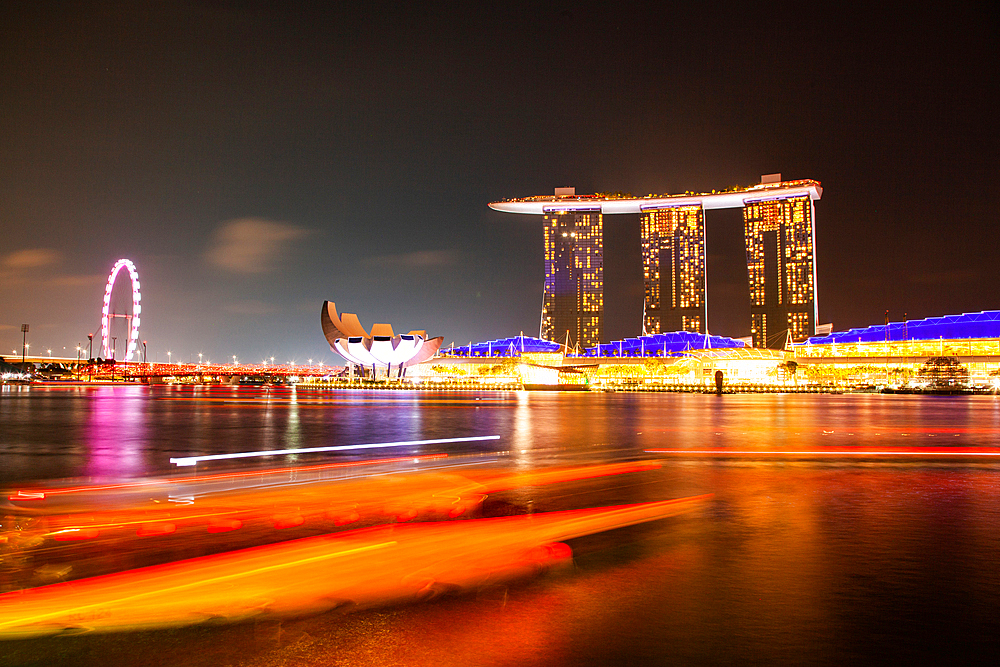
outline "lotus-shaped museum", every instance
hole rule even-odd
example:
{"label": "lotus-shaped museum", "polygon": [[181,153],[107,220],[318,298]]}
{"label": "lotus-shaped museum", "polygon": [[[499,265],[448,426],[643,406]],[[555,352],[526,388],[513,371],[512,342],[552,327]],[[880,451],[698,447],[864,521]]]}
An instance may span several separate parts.
{"label": "lotus-shaped museum", "polygon": [[441,346],[443,337],[428,339],[425,331],[418,330],[403,334],[395,335],[390,324],[373,324],[370,335],[361,324],[356,314],[345,313],[339,316],[334,302],[324,301],[321,312],[321,326],[331,349],[350,363],[364,367],[371,367],[374,375],[375,367],[385,367],[389,374],[396,367],[400,376],[404,373],[404,369],[432,358]]}

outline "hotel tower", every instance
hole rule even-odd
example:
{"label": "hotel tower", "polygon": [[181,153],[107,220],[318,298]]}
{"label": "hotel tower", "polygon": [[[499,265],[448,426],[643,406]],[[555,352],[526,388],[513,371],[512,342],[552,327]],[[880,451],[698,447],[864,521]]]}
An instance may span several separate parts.
{"label": "hotel tower", "polygon": [[603,290],[603,216],[599,209],[589,211],[579,210],[569,211],[552,211],[544,213],[545,275],[541,321],[541,338],[583,348],[601,344],[604,295]]}
{"label": "hotel tower", "polygon": [[656,334],[677,331],[706,333],[707,319],[704,212],[701,205],[682,205],[645,211],[640,215],[645,300],[644,305],[643,334]]}
{"label": "hotel tower", "polygon": [[760,185],[702,194],[627,196],[577,195],[573,188],[558,188],[553,196],[541,196],[490,203],[490,207],[499,211],[544,216],[545,278],[540,333],[543,339],[587,347],[603,342],[604,287],[603,216],[614,214],[638,214],[643,265],[644,305],[641,329],[637,325],[635,335],[683,331],[708,333],[706,273],[705,210],[742,207],[749,291],[751,335],[754,347],[783,347],[787,339],[802,340],[815,334],[818,312],[816,298],[814,202],[822,197],[822,186],[814,180],[781,181],[780,173],[762,177]]}
{"label": "hotel tower", "polygon": [[743,209],[746,250],[751,306],[751,330],[754,348],[783,346],[788,335],[797,342],[815,334],[816,316],[813,205],[809,195],[748,201]]}

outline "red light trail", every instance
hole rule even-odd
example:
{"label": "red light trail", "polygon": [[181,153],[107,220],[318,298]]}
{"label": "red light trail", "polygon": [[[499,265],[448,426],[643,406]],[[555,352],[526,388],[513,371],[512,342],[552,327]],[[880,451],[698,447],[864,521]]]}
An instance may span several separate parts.
{"label": "red light trail", "polygon": [[704,456],[730,456],[734,455],[765,456],[904,456],[985,457],[1000,456],[1000,448],[979,448],[975,449],[961,448],[903,448],[881,449],[861,447],[839,447],[811,450],[739,450],[717,449],[646,449],[645,453],[654,454]]}

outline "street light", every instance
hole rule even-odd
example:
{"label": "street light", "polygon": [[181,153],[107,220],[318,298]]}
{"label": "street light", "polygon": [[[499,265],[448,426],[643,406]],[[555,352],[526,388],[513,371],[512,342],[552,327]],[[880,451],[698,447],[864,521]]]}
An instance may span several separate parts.
{"label": "street light", "polygon": [[171,363],[171,358],[172,352],[170,351],[168,351],[168,364]]}
{"label": "street light", "polygon": [[199,358],[199,367],[202,363],[202,361],[203,353],[200,353],[198,354]]}
{"label": "street light", "polygon": [[143,363],[145,364],[147,360],[146,352],[147,350],[147,341],[143,340],[145,341],[142,341],[143,349]]}
{"label": "street light", "polygon": [[26,343],[26,335],[29,330],[29,324],[21,324],[22,338],[22,374],[26,367],[25,361],[26,351],[29,347]]}

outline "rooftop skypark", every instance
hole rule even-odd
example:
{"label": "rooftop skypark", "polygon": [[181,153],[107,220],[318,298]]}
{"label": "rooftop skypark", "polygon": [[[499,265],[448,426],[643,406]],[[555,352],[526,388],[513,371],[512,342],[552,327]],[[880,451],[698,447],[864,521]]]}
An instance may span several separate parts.
{"label": "rooftop skypark", "polygon": [[[502,200],[488,204],[492,209],[503,212],[540,215],[552,210],[599,210],[604,214],[617,214],[638,213],[651,209],[700,203],[706,209],[741,208],[749,200],[757,200],[806,194],[813,200],[821,199],[823,191],[820,182],[811,179],[767,182],[747,187],[736,187],[704,193],[687,192],[674,194],[649,194],[639,197],[625,193],[567,194],[540,195]],[[559,190],[575,190],[572,188],[560,188]]]}

